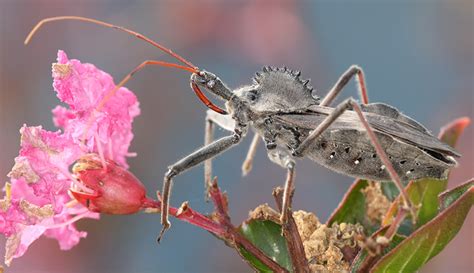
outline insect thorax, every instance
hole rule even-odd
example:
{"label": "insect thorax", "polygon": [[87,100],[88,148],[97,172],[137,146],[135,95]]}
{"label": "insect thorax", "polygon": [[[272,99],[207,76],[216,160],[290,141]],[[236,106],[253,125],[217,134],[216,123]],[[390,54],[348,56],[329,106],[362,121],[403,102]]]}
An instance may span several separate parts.
{"label": "insect thorax", "polygon": [[244,101],[248,102],[253,111],[262,113],[265,112],[292,112],[305,111],[310,106],[319,104],[319,97],[316,96],[315,91],[309,84],[310,80],[302,80],[300,77],[301,73],[297,71],[293,71],[285,68],[264,67],[259,73],[258,71],[253,79],[253,84],[242,87],[234,91],[236,95]]}

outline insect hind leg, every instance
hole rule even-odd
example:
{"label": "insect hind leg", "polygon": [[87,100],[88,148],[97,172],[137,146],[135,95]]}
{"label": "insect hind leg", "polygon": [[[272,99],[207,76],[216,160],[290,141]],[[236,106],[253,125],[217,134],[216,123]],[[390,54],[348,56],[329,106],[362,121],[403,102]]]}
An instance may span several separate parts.
{"label": "insect hind leg", "polygon": [[320,104],[322,106],[329,106],[353,77],[356,76],[357,83],[359,92],[359,96],[363,104],[367,104],[369,103],[367,90],[365,78],[362,68],[356,65],[352,65],[351,67],[342,74],[336,83],[331,89],[326,96],[325,96]]}
{"label": "insect hind leg", "polygon": [[360,107],[353,98],[349,98],[337,106],[309,135],[293,152],[293,156],[304,156],[310,146],[331,124],[347,110],[351,109],[355,111],[359,119],[367,132],[369,138],[382,162],[385,166],[392,180],[396,185],[400,191],[402,197],[403,197],[405,205],[410,211],[412,215],[412,220],[416,222],[416,215],[415,206],[412,204],[399,176],[395,170],[387,155],[383,149],[378,139],[373,130],[367,121]]}
{"label": "insect hind leg", "polygon": [[283,195],[282,206],[280,220],[283,225],[287,223],[288,219],[288,216],[291,212],[291,194],[294,190],[294,186],[295,166],[296,164],[291,155],[285,151],[281,149],[277,148],[277,149],[268,150],[268,156],[271,161],[281,166],[282,167],[287,169],[287,177],[285,183]]}

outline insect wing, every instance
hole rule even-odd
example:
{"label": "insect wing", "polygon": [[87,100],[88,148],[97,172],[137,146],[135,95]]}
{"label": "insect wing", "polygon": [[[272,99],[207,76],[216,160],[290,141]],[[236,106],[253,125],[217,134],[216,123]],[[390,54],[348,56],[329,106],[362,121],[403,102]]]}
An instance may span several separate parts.
{"label": "insect wing", "polygon": [[[425,130],[416,127],[403,121],[388,117],[372,113],[365,112],[365,116],[375,132],[381,133],[398,139],[403,142],[411,144],[427,150],[447,155],[460,157],[460,154],[448,145],[442,142]],[[318,106],[312,106],[309,112],[301,113],[280,114],[275,118],[286,124],[305,129],[314,129],[332,112],[333,108]],[[360,121],[357,115],[354,111],[345,111],[329,128],[365,130]]]}

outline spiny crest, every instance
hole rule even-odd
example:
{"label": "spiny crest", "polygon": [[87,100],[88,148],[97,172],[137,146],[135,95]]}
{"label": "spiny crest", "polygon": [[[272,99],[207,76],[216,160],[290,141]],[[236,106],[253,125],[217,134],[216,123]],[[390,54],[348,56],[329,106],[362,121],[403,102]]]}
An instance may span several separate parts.
{"label": "spiny crest", "polygon": [[310,84],[310,79],[301,79],[301,71],[293,70],[287,68],[286,66],[282,67],[264,66],[260,72],[256,72],[255,76],[253,78],[254,82],[260,85],[266,86],[270,86],[278,84],[280,86],[290,86],[294,88],[299,87],[303,92],[307,92],[313,96],[314,96],[313,88]]}
{"label": "spiny crest", "polygon": [[303,80],[300,78],[301,74],[299,71],[293,71],[285,67],[279,68],[268,66],[266,66],[253,78],[254,82],[253,91],[257,100],[252,105],[255,111],[265,111],[288,112],[305,111],[312,105],[317,105],[319,102],[319,98],[311,85],[309,84],[310,80]]}

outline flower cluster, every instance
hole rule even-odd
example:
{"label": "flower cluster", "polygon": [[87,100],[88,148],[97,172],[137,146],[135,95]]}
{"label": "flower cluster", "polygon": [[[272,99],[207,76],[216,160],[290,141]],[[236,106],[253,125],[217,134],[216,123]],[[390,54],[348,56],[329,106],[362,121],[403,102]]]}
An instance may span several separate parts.
{"label": "flower cluster", "polygon": [[[6,245],[5,264],[9,265],[13,259],[22,256],[30,245],[42,235],[58,240],[61,249],[66,250],[76,245],[80,239],[86,237],[86,232],[77,230],[73,223],[82,218],[99,218],[100,209],[90,209],[84,206],[86,199],[75,200],[70,193],[74,193],[74,197],[93,196],[97,197],[102,193],[77,180],[77,175],[71,173],[70,168],[73,163],[84,158],[91,158],[91,153],[100,154],[100,159],[95,160],[103,163],[105,168],[113,162],[123,173],[127,170],[126,157],[131,155],[128,150],[132,137],[132,121],[140,112],[136,96],[129,90],[123,87],[118,90],[115,95],[109,96],[115,87],[112,77],[91,64],[84,64],[77,60],[69,60],[64,51],[59,51],[57,61],[52,67],[54,81],[53,86],[59,99],[69,107],[57,106],[53,111],[53,122],[63,131],[52,132],[45,130],[40,126],[34,127],[24,126],[20,129],[21,139],[21,149],[9,176],[11,181],[4,186],[5,196],[0,202],[0,232],[7,237]],[[137,180],[134,187],[137,198],[145,199],[145,192],[143,186]],[[115,210],[111,213],[134,213],[140,205],[132,204],[133,209],[126,211]]]}

